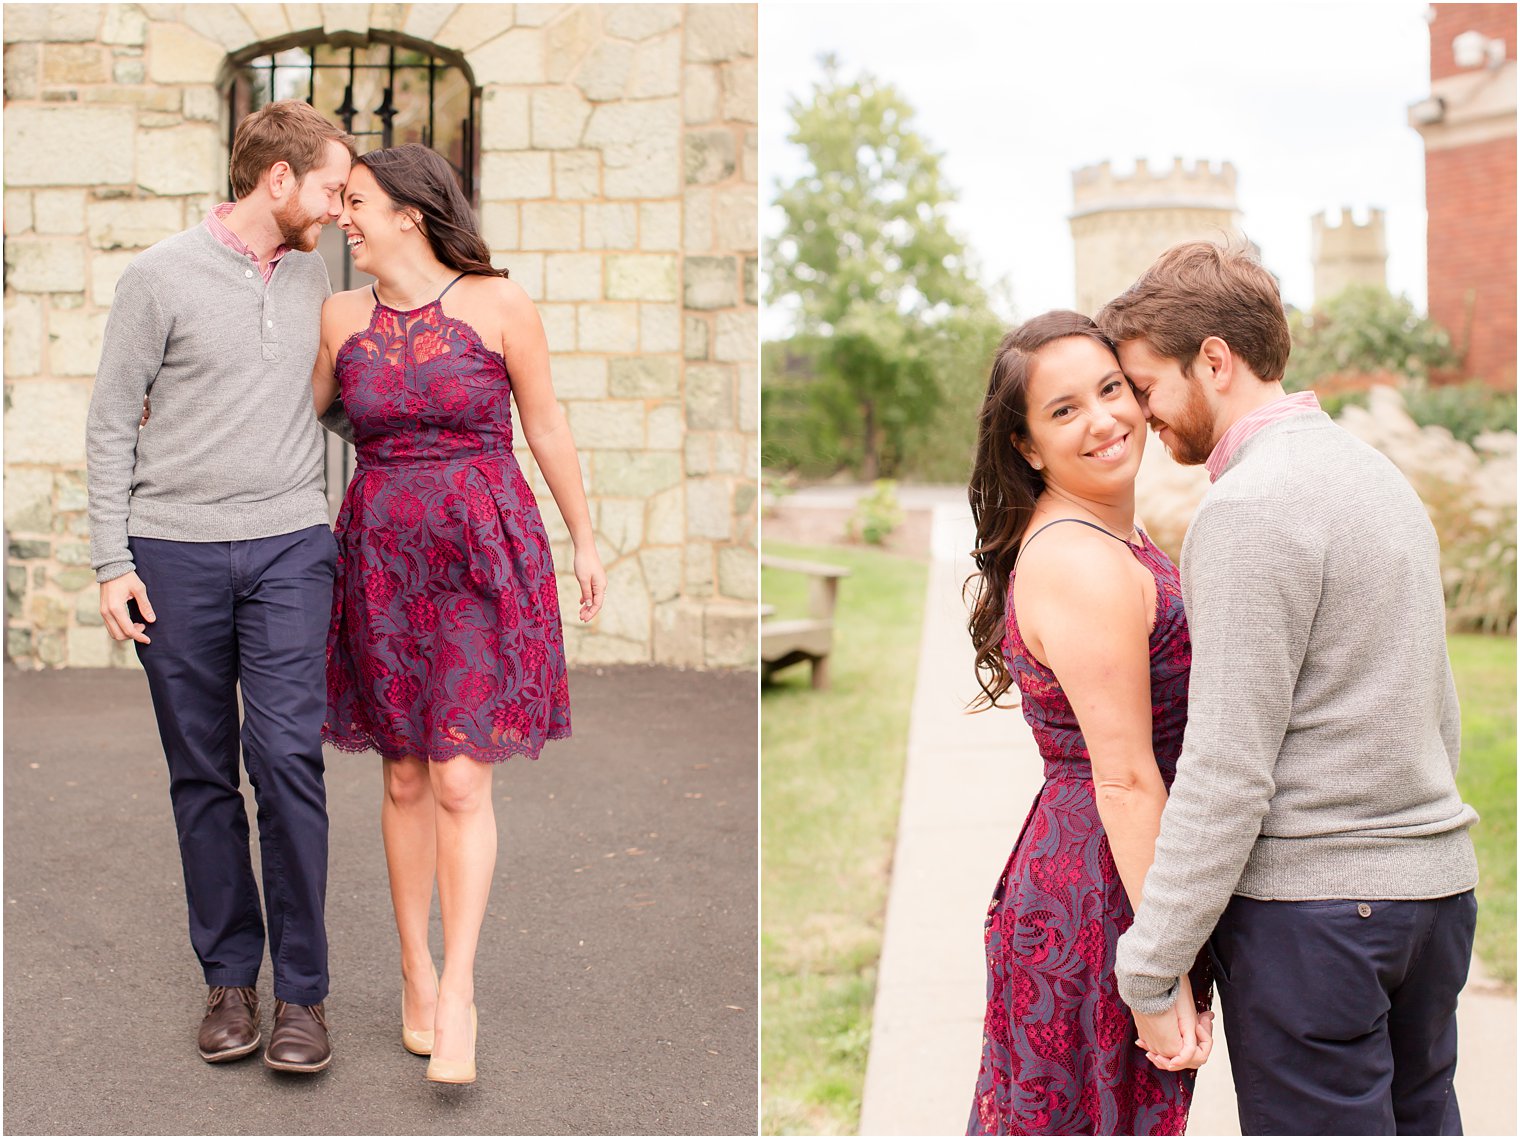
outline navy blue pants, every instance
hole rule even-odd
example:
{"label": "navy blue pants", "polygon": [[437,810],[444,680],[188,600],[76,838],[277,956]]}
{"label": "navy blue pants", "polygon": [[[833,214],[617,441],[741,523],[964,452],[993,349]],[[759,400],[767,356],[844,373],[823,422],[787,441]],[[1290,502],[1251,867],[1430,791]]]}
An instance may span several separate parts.
{"label": "navy blue pants", "polygon": [[[209,985],[254,986],[263,960],[267,922],[276,998],[304,1006],[324,1000],[329,989],[324,914],[329,841],[320,732],[325,714],[325,643],[332,602],[336,544],[330,528],[320,525],[289,534],[246,541],[193,543],[134,537],[128,542],[157,618],[145,630],[152,644],[136,646],[148,680],[170,775],[170,792],[184,869],[191,941]],[[265,900],[262,911],[253,873],[248,822],[239,787],[239,750],[255,795]],[[244,711],[239,724],[239,687]]]}
{"label": "navy blue pants", "polygon": [[1453,1081],[1457,1058],[1456,999],[1467,978],[1474,933],[1477,902],[1471,891],[1437,900],[1269,902],[1233,897],[1210,940],[1243,1135],[1461,1135],[1461,1122]]}

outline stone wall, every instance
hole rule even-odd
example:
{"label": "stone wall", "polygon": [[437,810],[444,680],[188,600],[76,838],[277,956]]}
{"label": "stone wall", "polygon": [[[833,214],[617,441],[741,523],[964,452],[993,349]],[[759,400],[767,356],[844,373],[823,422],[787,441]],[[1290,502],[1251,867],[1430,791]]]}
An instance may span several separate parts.
{"label": "stone wall", "polygon": [[609,603],[590,630],[578,627],[568,534],[525,447],[520,453],[553,539],[573,663],[654,662],[697,667],[753,666],[755,652],[757,432],[757,143],[756,8],[752,5],[475,5],[431,4],[69,5],[5,6],[5,502],[8,659],[24,667],[130,665],[136,657],[103,633],[89,557],[84,478],[84,421],[112,290],[128,260],[152,243],[200,220],[225,187],[226,104],[221,91],[229,54],[291,34],[392,31],[461,54],[482,94],[479,137],[482,228],[495,256],[538,302],[553,355],[555,382],[579,445],[600,548],[609,573]]}

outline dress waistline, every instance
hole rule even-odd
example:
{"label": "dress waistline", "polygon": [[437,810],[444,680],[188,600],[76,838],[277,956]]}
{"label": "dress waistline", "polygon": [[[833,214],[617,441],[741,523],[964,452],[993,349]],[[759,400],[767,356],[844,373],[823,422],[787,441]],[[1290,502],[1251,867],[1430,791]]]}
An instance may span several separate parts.
{"label": "dress waistline", "polygon": [[517,460],[510,447],[491,451],[437,458],[380,458],[359,454],[356,459],[356,473],[377,470],[399,470],[472,465]]}

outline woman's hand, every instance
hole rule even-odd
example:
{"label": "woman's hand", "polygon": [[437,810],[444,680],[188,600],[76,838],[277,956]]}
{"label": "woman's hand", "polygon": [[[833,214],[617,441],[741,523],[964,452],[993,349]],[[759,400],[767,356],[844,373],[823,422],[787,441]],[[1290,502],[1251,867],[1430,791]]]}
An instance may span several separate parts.
{"label": "woman's hand", "polygon": [[1185,975],[1180,978],[1176,1003],[1172,1008],[1155,1015],[1133,1013],[1140,1037],[1136,1044],[1145,1049],[1147,1058],[1157,1068],[1170,1071],[1202,1067],[1211,1053],[1213,1038],[1212,1027],[1214,1015],[1212,1011],[1197,1014],[1189,978]]}
{"label": "woman's hand", "polygon": [[575,575],[580,586],[581,594],[579,617],[582,622],[589,622],[599,613],[605,597],[607,580],[598,552],[591,543],[584,548],[576,547],[573,564]]}

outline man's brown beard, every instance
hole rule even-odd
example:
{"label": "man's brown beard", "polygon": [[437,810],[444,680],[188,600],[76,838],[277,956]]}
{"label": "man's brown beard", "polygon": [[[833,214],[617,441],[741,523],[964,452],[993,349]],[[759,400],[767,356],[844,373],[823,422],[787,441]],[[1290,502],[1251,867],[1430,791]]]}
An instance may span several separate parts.
{"label": "man's brown beard", "polygon": [[297,251],[309,252],[315,250],[320,232],[319,228],[314,236],[307,233],[313,225],[321,222],[320,216],[302,214],[298,199],[293,196],[283,208],[276,210],[273,216],[279,228],[283,244]]}
{"label": "man's brown beard", "polygon": [[1215,445],[1215,428],[1212,412],[1197,382],[1190,377],[1185,377],[1189,387],[1188,402],[1179,417],[1164,422],[1171,434],[1171,443],[1166,447],[1174,460],[1183,465],[1200,465],[1206,462]]}

